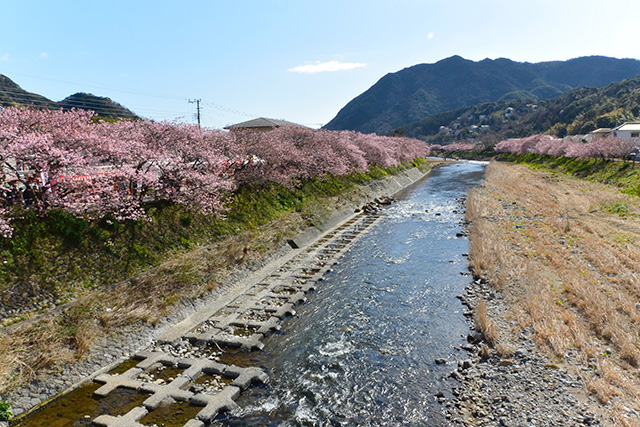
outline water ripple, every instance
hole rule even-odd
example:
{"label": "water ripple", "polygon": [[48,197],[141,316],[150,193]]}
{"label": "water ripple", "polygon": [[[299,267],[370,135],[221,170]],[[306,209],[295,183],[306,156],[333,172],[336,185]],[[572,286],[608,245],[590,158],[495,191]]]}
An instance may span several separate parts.
{"label": "water ripple", "polygon": [[464,196],[469,187],[480,184],[483,165],[457,164],[437,169],[430,178],[406,194],[404,199],[389,208],[380,225],[360,239],[309,298],[309,303],[300,307],[297,315],[286,322],[281,333],[265,338],[265,349],[260,355],[261,364],[269,373],[271,380],[268,385],[250,388],[236,402],[245,408],[238,413],[227,414],[215,422],[214,426],[251,425],[274,426],[438,426],[447,424],[434,397],[435,393],[453,386],[445,380],[449,367],[434,364],[437,357],[453,360],[460,355],[454,349],[464,341],[468,328],[460,303],[455,296],[463,292],[469,278],[459,274],[467,269],[463,253],[469,252],[466,239],[456,237],[462,215],[455,199]]}

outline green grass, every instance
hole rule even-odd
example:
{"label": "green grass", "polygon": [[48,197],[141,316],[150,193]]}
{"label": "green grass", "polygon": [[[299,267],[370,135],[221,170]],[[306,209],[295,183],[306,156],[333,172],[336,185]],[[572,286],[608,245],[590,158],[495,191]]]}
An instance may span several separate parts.
{"label": "green grass", "polygon": [[9,421],[13,416],[13,412],[11,406],[8,402],[0,401],[0,421]]}
{"label": "green grass", "polygon": [[589,180],[619,187],[624,193],[636,196],[640,196],[640,166],[630,162],[595,159],[578,159],[563,157],[554,157],[532,153],[524,154],[509,154],[505,153],[496,157],[497,160],[510,161],[529,165],[530,167],[552,171],[580,177]]}

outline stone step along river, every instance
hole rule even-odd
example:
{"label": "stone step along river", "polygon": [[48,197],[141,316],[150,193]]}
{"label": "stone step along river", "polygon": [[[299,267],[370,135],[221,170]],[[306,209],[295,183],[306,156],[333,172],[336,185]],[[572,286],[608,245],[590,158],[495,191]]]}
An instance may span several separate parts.
{"label": "stone step along river", "polygon": [[456,163],[435,169],[429,177],[396,195],[397,202],[379,209],[365,209],[325,234],[233,299],[188,327],[170,333],[111,372],[99,375],[92,382],[55,401],[18,425],[34,427],[97,426],[183,426],[188,427],[258,425],[446,425],[447,421],[435,397],[438,393],[450,393],[454,385],[446,376],[451,369],[444,361],[455,363],[469,330],[458,296],[469,282],[465,257],[468,247],[463,224],[464,208],[461,203],[470,188],[481,183],[484,164]]}

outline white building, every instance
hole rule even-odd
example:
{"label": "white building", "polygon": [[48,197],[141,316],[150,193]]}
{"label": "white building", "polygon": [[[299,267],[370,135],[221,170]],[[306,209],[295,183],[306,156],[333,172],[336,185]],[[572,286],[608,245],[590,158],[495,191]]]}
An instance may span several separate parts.
{"label": "white building", "polygon": [[589,133],[587,136],[591,135],[591,140],[601,137],[606,137],[612,135],[613,129],[609,128],[599,128]]}
{"label": "white building", "polygon": [[635,140],[640,144],[640,122],[627,122],[613,129],[613,136],[620,138],[626,139]]}

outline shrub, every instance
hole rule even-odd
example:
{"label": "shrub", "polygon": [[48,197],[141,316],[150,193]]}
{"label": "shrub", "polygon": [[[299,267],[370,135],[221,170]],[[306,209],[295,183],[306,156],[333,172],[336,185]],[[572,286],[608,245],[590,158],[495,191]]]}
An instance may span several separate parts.
{"label": "shrub", "polygon": [[8,421],[13,417],[13,413],[11,405],[7,402],[3,401],[0,401],[0,421]]}

